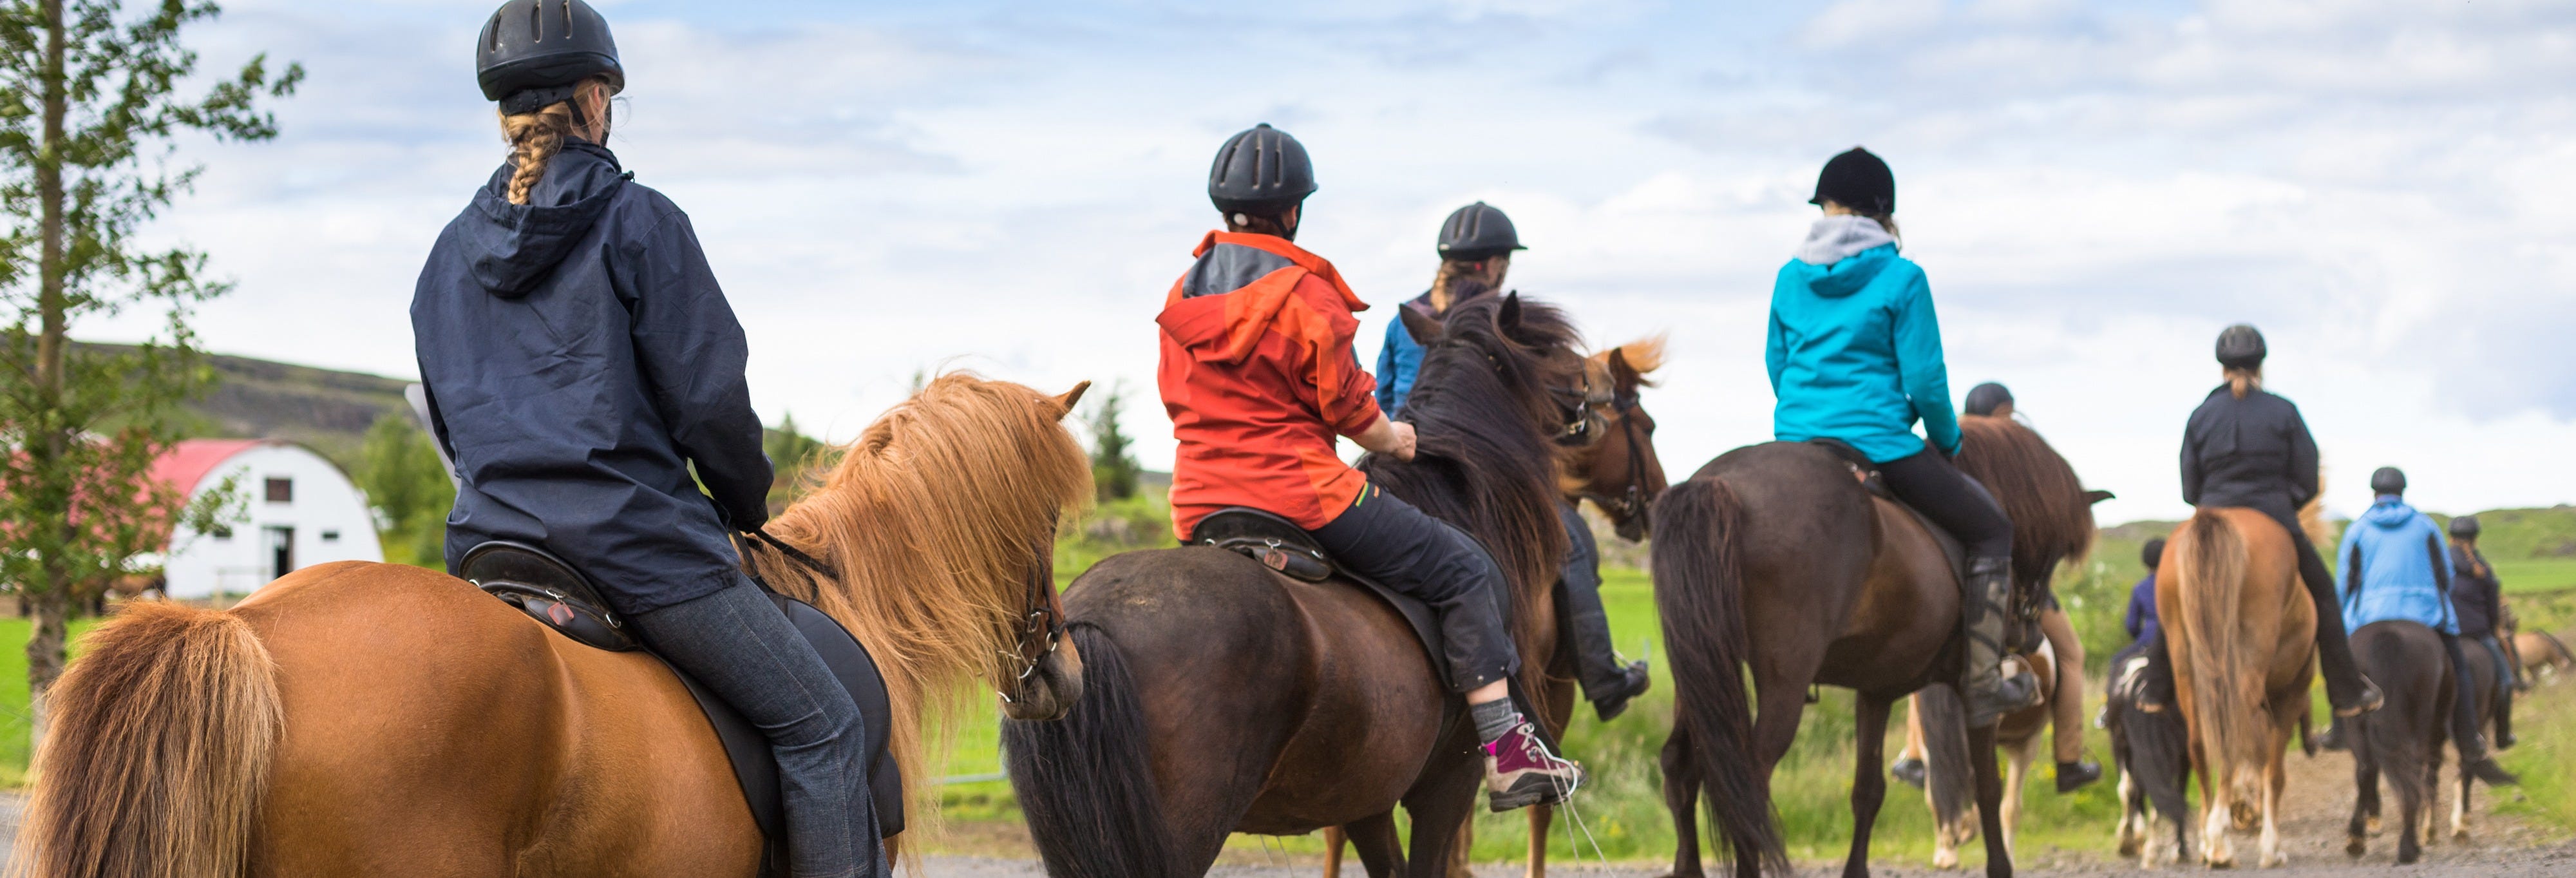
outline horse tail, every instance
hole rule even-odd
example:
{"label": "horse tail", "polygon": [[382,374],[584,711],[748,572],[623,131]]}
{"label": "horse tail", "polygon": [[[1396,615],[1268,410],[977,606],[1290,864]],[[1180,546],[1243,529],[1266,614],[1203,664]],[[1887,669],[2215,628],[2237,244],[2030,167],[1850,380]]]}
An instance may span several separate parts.
{"label": "horse tail", "polygon": [[1681,731],[1691,737],[1693,762],[1699,769],[1717,836],[1740,862],[1757,862],[1785,875],[1789,869],[1765,783],[1756,774],[1751,708],[1741,668],[1751,652],[1742,604],[1745,587],[1740,546],[1745,511],[1732,491],[1717,478],[1696,478],[1667,489],[1651,511],[1657,537],[1650,543],[1654,591],[1676,688],[1675,707]]}
{"label": "horse tail", "polygon": [[284,720],[273,660],[248,623],[234,614],[161,602],[132,602],[115,619],[86,638],[86,652],[49,692],[50,728],[34,763],[36,779],[16,842],[10,873],[25,878],[232,878],[249,874],[254,832]]}
{"label": "horse tail", "polygon": [[1966,727],[1965,704],[1952,686],[1936,684],[1916,692],[1913,705],[1919,712],[1925,752],[1927,795],[1936,818],[1936,833],[1954,826],[1975,827],[1971,809],[1975,807],[1974,765]]}
{"label": "horse tail", "polygon": [[1048,874],[1064,878],[1163,878],[1184,873],[1145,752],[1146,733],[1137,687],[1116,642],[1094,624],[1074,622],[1067,629],[1083,661],[1084,691],[1067,715],[1055,721],[1004,721],[1003,744],[1010,780]]}
{"label": "horse tail", "polygon": [[2265,670],[2250,658],[2253,637],[2240,626],[2245,582],[2251,565],[2246,540],[2231,523],[2210,509],[2198,510],[2174,536],[2177,576],[2182,583],[2180,608],[2189,632],[2190,681],[2196,696],[2199,742],[2216,769],[2231,768],[2233,772],[2211,771],[2211,783],[2233,787],[2237,802],[2258,802],[2267,721],[2260,715]]}

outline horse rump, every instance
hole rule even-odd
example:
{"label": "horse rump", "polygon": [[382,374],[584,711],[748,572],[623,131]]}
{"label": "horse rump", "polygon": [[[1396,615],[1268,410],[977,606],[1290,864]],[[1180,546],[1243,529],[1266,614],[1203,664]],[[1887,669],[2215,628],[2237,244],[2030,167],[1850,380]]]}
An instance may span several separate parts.
{"label": "horse rump", "polygon": [[1186,874],[1163,813],[1146,749],[1147,738],[1138,688],[1114,639],[1095,625],[1075,621],[1066,630],[1084,661],[1085,691],[1063,718],[1050,721],[1004,720],[1001,734],[1009,778],[1048,874],[1060,878],[1174,878]]}
{"label": "horse rump", "polygon": [[2234,802],[2261,802],[2269,718],[2265,711],[2265,675],[2252,657],[2255,636],[2240,624],[2246,580],[2252,565],[2247,541],[2232,523],[2214,509],[2202,508],[2174,533],[2171,551],[2180,598],[2178,618],[2164,621],[2169,637],[2174,630],[2185,632],[2188,674],[2198,721],[2194,732],[2210,765],[2209,782],[2229,788]]}
{"label": "horse rump", "polygon": [[1655,596],[1676,688],[1675,707],[1679,731],[1690,736],[1716,835],[1740,862],[1754,862],[1785,875],[1790,870],[1767,793],[1755,770],[1751,707],[1741,669],[1750,652],[1743,603],[1744,582],[1740,543],[1745,515],[1739,500],[1721,479],[1704,475],[1670,487],[1654,504],[1651,515],[1654,533],[1650,551]]}
{"label": "horse rump", "polygon": [[86,652],[50,690],[51,727],[33,764],[37,778],[17,836],[9,873],[27,878],[231,878],[249,874],[255,826],[284,722],[273,660],[248,623],[231,613],[158,602],[128,602],[116,618],[86,638]]}

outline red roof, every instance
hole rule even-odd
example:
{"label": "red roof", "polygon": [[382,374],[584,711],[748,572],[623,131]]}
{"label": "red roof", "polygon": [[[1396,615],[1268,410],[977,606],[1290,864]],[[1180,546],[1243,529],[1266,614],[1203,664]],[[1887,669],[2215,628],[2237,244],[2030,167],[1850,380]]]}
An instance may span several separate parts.
{"label": "red roof", "polygon": [[150,474],[154,479],[174,487],[184,494],[192,494],[199,483],[224,462],[251,448],[278,443],[274,440],[252,439],[190,439],[178,442],[153,463]]}

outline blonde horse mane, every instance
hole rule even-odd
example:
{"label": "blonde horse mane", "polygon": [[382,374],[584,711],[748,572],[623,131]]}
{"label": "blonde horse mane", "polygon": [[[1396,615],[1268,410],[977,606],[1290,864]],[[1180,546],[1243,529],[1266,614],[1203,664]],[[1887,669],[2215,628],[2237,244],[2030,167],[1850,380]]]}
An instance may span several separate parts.
{"label": "blonde horse mane", "polygon": [[942,375],[868,426],[803,498],[767,524],[767,532],[830,567],[839,577],[830,583],[777,551],[755,546],[747,555],[751,568],[778,591],[813,604],[848,628],[881,666],[895,717],[891,747],[903,771],[907,800],[917,804],[915,826],[936,826],[929,770],[944,765],[947,734],[981,682],[1009,679],[1004,667],[1015,647],[1031,575],[1051,576],[1057,517],[1086,504],[1093,495],[1089,459],[1061,422],[1068,403],[1026,387],[959,372]]}

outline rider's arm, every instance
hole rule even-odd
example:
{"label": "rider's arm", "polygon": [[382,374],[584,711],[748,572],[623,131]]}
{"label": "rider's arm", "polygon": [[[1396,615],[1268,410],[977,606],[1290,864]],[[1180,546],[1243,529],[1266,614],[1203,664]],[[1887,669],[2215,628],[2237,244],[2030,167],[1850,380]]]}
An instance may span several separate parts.
{"label": "rider's arm", "polygon": [[1918,274],[1896,304],[1894,335],[1900,380],[1916,414],[1922,419],[1927,437],[1944,455],[1956,455],[1962,437],[1949,395],[1939,326],[1927,282]]}
{"label": "rider's arm", "polygon": [[693,462],[698,477],[734,529],[753,529],[767,520],[766,498],[774,473],[762,449],[763,427],[749,401],[746,376],[747,343],[742,329],[716,281],[686,216],[674,211],[626,251],[632,319],[631,340],[649,395],[679,450]]}
{"label": "rider's arm", "polygon": [[2199,457],[2197,442],[2199,413],[2195,412],[2191,423],[2187,425],[2180,455],[2180,465],[2182,497],[2187,505],[2197,506],[2202,492],[2204,473]]}
{"label": "rider's arm", "polygon": [[1399,460],[1409,461],[1414,457],[1416,449],[1416,435],[1413,425],[1382,417],[1373,425],[1352,439],[1365,450],[1391,456]]}
{"label": "rider's arm", "polygon": [[1378,383],[1374,394],[1380,409],[1384,411],[1395,411],[1399,400],[1396,396],[1399,364],[1398,360],[1397,341],[1398,334],[1405,331],[1401,319],[1391,322],[1382,347],[1376,373]]}
{"label": "rider's arm", "polygon": [[1766,367],[1771,386],[1776,396],[1779,391],[1781,379],[1787,360],[1787,348],[1783,329],[1775,308],[1769,316],[1766,343]]}
{"label": "rider's arm", "polygon": [[2289,476],[2293,484],[2293,506],[2303,507],[2320,493],[2320,454],[2314,439],[2296,408],[2291,406]]}

